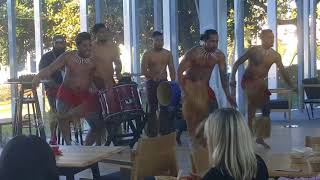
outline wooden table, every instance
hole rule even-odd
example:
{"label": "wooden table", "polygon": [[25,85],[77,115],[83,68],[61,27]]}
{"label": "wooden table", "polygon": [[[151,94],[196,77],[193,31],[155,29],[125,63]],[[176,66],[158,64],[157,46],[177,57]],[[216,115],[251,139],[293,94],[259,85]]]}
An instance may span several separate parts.
{"label": "wooden table", "polygon": [[[267,165],[269,173],[269,176],[274,178],[281,177],[295,178],[300,177],[310,177],[319,176],[320,172],[311,172],[310,167],[309,169],[308,164],[291,164],[290,157],[288,153],[286,154],[272,154],[267,157],[268,158],[263,158],[265,161]],[[289,171],[292,170],[302,170],[298,172]]]}
{"label": "wooden table", "polygon": [[127,148],[114,154],[111,156],[105,158],[100,162],[106,163],[115,164],[120,166],[129,168],[132,167],[133,163],[131,160],[131,151],[133,151],[129,148]]}
{"label": "wooden table", "polygon": [[74,175],[86,169],[91,168],[94,179],[99,179],[100,175],[98,163],[104,159],[122,151],[128,147],[120,146],[115,147],[103,146],[60,146],[60,151],[61,149],[63,156],[56,156],[56,161],[59,173],[59,175],[66,176],[67,180],[74,180]]}

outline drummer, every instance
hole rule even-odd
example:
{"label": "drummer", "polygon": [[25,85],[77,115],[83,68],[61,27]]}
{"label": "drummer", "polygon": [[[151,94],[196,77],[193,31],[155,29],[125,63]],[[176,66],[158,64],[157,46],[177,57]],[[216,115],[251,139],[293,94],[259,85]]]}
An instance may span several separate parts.
{"label": "drummer", "polygon": [[[92,54],[95,64],[96,62],[95,77],[95,84],[98,89],[104,89],[108,90],[114,86],[115,82],[113,76],[115,71],[118,80],[121,79],[121,75],[122,65],[120,58],[120,52],[118,46],[112,41],[111,37],[111,33],[103,23],[99,23],[94,25],[92,29],[92,33],[94,37],[94,41],[92,43],[92,48],[93,54]],[[113,63],[116,67],[114,69]]]}
{"label": "drummer", "polygon": [[158,135],[158,131],[162,135],[167,134],[174,131],[174,121],[171,119],[166,117],[167,113],[164,108],[165,107],[160,107],[159,118],[156,113],[158,109],[157,90],[159,83],[163,81],[167,81],[167,66],[170,74],[171,81],[175,81],[176,77],[176,74],[173,62],[173,57],[170,51],[163,48],[163,34],[158,31],[154,31],[152,35],[153,44],[153,48],[145,52],[142,58],[142,62],[141,66],[142,74],[146,77],[147,81],[147,89],[148,109],[151,116],[147,123],[146,130],[146,134],[150,137],[154,137]]}

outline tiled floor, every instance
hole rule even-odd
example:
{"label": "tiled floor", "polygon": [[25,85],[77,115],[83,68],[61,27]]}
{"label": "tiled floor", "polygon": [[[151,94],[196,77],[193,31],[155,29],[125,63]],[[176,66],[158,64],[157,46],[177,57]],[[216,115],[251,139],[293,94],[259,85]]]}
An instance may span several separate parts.
{"label": "tiled floor", "polygon": [[[271,149],[267,153],[273,153],[289,152],[293,148],[298,148],[304,146],[304,140],[305,136],[320,136],[320,119],[308,120],[306,113],[302,113],[295,110],[292,114],[292,121],[288,121],[284,120],[283,113],[272,113],[271,117],[273,121],[272,124],[272,133],[271,138],[266,141],[271,145]],[[191,167],[189,159],[189,151],[188,138],[185,132],[182,137],[182,146],[177,147],[177,153],[179,168],[183,170],[185,175],[190,171]],[[113,165],[100,163],[100,170],[101,174],[105,174],[114,171],[119,170],[119,167]],[[87,170],[77,175],[77,178],[82,177],[91,177],[91,173]],[[290,124],[298,125],[300,127],[294,128],[288,128],[282,127]],[[262,152],[266,152],[261,146],[257,146],[257,151]],[[64,179],[63,177],[59,179]]]}

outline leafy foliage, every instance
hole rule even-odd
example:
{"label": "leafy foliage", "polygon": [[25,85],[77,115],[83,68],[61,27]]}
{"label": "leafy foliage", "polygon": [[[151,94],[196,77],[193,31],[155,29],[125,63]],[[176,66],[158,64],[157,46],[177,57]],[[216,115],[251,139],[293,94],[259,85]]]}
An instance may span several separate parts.
{"label": "leafy foliage", "polygon": [[[42,8],[43,38],[44,48],[51,48],[51,37],[55,34],[61,34],[66,36],[69,48],[75,48],[74,41],[75,36],[80,30],[79,0],[45,0]],[[186,50],[198,43],[199,37],[199,21],[196,6],[199,0],[178,0],[178,7],[179,55],[184,54]],[[19,64],[24,64],[24,60],[27,52],[34,52],[34,32],[33,9],[33,2],[25,0],[16,0],[17,26],[17,55]],[[248,47],[251,45],[251,40],[256,37],[258,33],[266,22],[266,0],[246,0],[244,12],[245,16],[245,46]],[[113,33],[113,41],[118,44],[123,43],[123,4],[122,0],[103,0],[104,8],[105,8],[103,17],[107,26]],[[153,1],[147,0],[139,0],[139,5],[138,10],[140,22],[140,51],[142,53],[146,49],[150,47],[151,42],[149,38],[153,30]],[[8,64],[8,54],[6,5],[6,1],[0,1],[0,64]],[[278,13],[279,23],[295,23],[296,13],[296,9],[292,4],[295,0],[278,0]],[[228,6],[228,19],[227,23],[228,31],[228,42],[230,51],[232,54],[234,33],[234,0],[227,0]],[[95,14],[94,7],[94,1],[89,1],[89,25],[91,28],[94,23]]]}
{"label": "leafy foliage", "polygon": [[46,49],[51,46],[51,38],[56,34],[60,34],[66,36],[67,46],[70,48],[74,49],[75,47],[74,39],[76,35],[80,32],[80,17],[79,2],[72,0],[63,0],[65,1],[57,0],[45,0],[45,6],[43,6],[43,26],[44,36],[44,41]]}

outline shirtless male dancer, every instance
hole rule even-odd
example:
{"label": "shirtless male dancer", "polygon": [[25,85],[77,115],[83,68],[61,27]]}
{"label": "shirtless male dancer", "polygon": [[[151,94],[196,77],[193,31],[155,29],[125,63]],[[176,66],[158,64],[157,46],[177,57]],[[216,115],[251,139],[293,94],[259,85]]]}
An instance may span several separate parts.
{"label": "shirtless male dancer", "polygon": [[[203,46],[196,46],[190,49],[184,56],[178,68],[178,80],[184,94],[182,111],[184,119],[186,120],[189,134],[194,142],[194,140],[202,140],[203,135],[202,130],[199,133],[197,129],[200,123],[208,117],[209,113],[214,111],[218,106],[213,90],[209,86],[210,77],[215,65],[219,65],[220,76],[223,89],[229,101],[231,100],[229,94],[227,74],[226,73],[227,68],[224,53],[217,48],[218,44],[218,34],[216,30],[210,29],[205,31],[202,37],[204,42]],[[200,139],[196,138],[199,136]]]}
{"label": "shirtless male dancer", "polygon": [[[111,88],[115,85],[114,75],[114,71],[118,80],[120,80],[121,76],[122,64],[120,58],[120,52],[118,47],[111,41],[110,37],[110,33],[104,23],[99,23],[94,25],[92,29],[92,33],[94,37],[94,41],[92,43],[92,59],[96,66],[94,77],[94,81],[95,89],[99,91],[100,90],[107,90],[107,94],[113,97],[115,97],[114,93]],[[104,142],[105,139],[105,130],[101,137]],[[108,102],[108,104],[112,106],[114,102]],[[114,66],[112,66],[115,65],[115,69]]]}
{"label": "shirtless male dancer", "polygon": [[[100,23],[99,24],[95,24],[92,30],[95,39],[92,43],[92,58],[96,64],[95,77],[95,84],[98,89],[109,89],[113,87],[115,83],[113,76],[115,71],[118,80],[122,79],[121,78],[121,74],[122,66],[120,58],[120,52],[118,47],[109,39],[110,33],[104,24]],[[116,66],[114,70],[113,64]]]}
{"label": "shirtless male dancer", "polygon": [[65,140],[67,145],[71,145],[70,123],[74,118],[78,119],[84,116],[90,126],[90,129],[86,138],[86,145],[92,145],[95,141],[97,145],[102,143],[98,141],[101,139],[101,134],[104,130],[103,122],[99,114],[100,110],[99,102],[97,95],[88,91],[93,81],[93,77],[95,70],[95,65],[90,58],[91,54],[91,38],[90,34],[86,32],[82,32],[77,35],[76,40],[77,50],[73,51],[67,52],[59,56],[57,60],[47,67],[41,70],[33,79],[33,88],[36,88],[41,80],[50,78],[49,77],[54,73],[63,68],[65,68],[65,77],[62,84],[59,89],[57,95],[56,100],[57,114],[59,127]]}
{"label": "shirtless male dancer", "polygon": [[[142,74],[146,77],[147,81],[147,96],[149,108],[149,112],[151,113],[151,117],[147,123],[146,132],[147,136],[152,137],[157,136],[160,129],[160,134],[165,134],[168,130],[170,122],[165,122],[171,119],[165,118],[163,107],[160,106],[159,118],[157,118],[156,112],[158,108],[157,92],[157,88],[159,84],[163,81],[167,81],[167,66],[169,70],[171,81],[175,81],[175,77],[176,75],[171,52],[163,48],[163,35],[161,32],[155,31],[152,35],[153,44],[153,48],[145,52],[142,58],[142,62],[141,66]],[[160,126],[159,128],[159,124],[160,122]]]}
{"label": "shirtless male dancer", "polygon": [[281,75],[291,88],[295,89],[295,87],[291,81],[282,63],[280,54],[272,49],[274,42],[274,35],[271,29],[262,30],[260,37],[262,41],[262,45],[258,46],[251,47],[246,53],[235,62],[232,70],[230,83],[231,89],[231,94],[233,99],[235,99],[236,93],[236,86],[235,75],[239,65],[243,64],[246,60],[250,60],[242,78],[241,86],[245,91],[247,97],[248,103],[248,125],[251,130],[257,137],[256,142],[262,145],[266,148],[270,148],[268,144],[265,143],[264,138],[268,138],[270,135],[270,128],[268,128],[267,132],[256,132],[253,121],[255,117],[256,110],[261,108],[263,118],[266,118],[270,125],[270,109],[268,106],[270,98],[271,93],[268,89],[267,80],[268,72],[272,64],[276,63]]}

